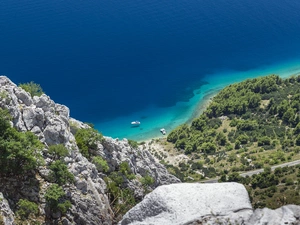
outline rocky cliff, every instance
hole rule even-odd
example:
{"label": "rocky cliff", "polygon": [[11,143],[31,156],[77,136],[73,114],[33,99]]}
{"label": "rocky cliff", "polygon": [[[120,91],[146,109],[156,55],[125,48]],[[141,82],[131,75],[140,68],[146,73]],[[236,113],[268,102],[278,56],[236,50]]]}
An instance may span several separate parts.
{"label": "rocky cliff", "polygon": [[[45,160],[45,165],[39,167],[37,171],[32,171],[34,179],[26,177],[11,178],[7,177],[1,177],[0,195],[1,195],[0,213],[3,223],[8,225],[15,224],[15,217],[16,203],[18,199],[26,198],[33,202],[37,203],[39,208],[39,222],[49,224],[55,224],[59,223],[66,224],[113,224],[115,217],[113,210],[112,210],[106,183],[104,181],[106,174],[99,172],[94,164],[81,154],[74,137],[75,133],[74,126],[77,129],[84,129],[89,128],[89,126],[70,117],[69,109],[65,106],[54,102],[50,97],[44,94],[39,97],[35,96],[31,98],[30,94],[21,89],[5,76],[0,76],[0,108],[8,110],[12,117],[12,126],[21,131],[30,131],[34,133],[44,145],[42,153]],[[127,162],[130,168],[131,173],[135,175],[135,179],[125,179],[122,185],[126,188],[133,191],[136,199],[141,199],[147,191],[150,191],[159,185],[180,182],[177,178],[169,174],[161,164],[157,163],[147,149],[140,147],[132,148],[126,139],[121,140],[104,137],[103,141],[97,143],[97,147],[94,150],[94,155],[98,155],[108,162],[109,172],[116,171],[122,162]],[[51,184],[48,178],[50,172],[48,166],[54,161],[47,153],[50,145],[62,144],[69,150],[69,154],[64,159],[69,171],[75,176],[75,180],[74,184],[63,185],[63,189],[71,203],[70,209],[63,215],[59,212],[54,213],[47,210],[44,193]],[[146,190],[139,180],[146,175],[150,177],[154,180]]]}

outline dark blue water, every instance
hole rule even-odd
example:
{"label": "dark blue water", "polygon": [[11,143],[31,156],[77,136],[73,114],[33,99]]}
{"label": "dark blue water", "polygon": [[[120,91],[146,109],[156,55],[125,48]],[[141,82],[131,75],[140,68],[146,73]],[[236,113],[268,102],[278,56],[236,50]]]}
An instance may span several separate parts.
{"label": "dark blue water", "polygon": [[0,74],[6,75],[16,83],[28,82],[32,80],[40,84],[48,95],[57,102],[70,106],[71,116],[81,120],[95,123],[112,120],[117,117],[127,115],[154,105],[158,107],[166,107],[174,105],[179,101],[187,101],[193,94],[192,90],[199,87],[205,82],[202,78],[223,70],[246,71],[291,59],[300,58],[300,1],[293,0],[192,0],[186,1],[180,0],[66,0],[62,1],[36,0],[0,0]]}

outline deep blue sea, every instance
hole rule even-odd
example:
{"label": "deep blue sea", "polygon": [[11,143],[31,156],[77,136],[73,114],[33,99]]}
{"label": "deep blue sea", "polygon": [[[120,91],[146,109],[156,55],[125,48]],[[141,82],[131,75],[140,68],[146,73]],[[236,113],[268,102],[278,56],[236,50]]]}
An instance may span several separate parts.
{"label": "deep blue sea", "polygon": [[[248,78],[275,73],[285,76],[300,73],[300,1],[296,0],[171,0],[25,0],[0,0],[0,74],[8,76],[15,83],[34,81],[42,86],[44,90],[55,102],[67,105],[71,111],[71,116],[82,121],[94,123],[97,129],[107,136],[142,140],[160,136],[159,129],[163,127],[169,131],[179,124],[190,121],[203,107],[204,102],[218,90],[227,84]],[[140,120],[141,126],[133,129],[129,123],[134,120]]]}

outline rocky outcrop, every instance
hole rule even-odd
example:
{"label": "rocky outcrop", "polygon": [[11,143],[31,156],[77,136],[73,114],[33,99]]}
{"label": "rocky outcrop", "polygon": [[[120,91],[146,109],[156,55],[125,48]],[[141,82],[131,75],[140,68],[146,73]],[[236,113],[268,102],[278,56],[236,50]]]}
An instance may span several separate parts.
{"label": "rocky outcrop", "polygon": [[167,172],[164,166],[156,162],[154,158],[147,149],[143,149],[143,145],[138,148],[132,148],[126,139],[120,140],[106,137],[103,143],[103,149],[98,149],[100,150],[99,154],[109,163],[110,167],[114,170],[121,162],[126,161],[128,162],[131,168],[132,172],[133,172],[142,176],[149,175],[155,179],[154,187],[161,185],[180,182],[180,180]]}
{"label": "rocky outcrop", "polygon": [[[43,154],[46,164],[39,169],[37,178],[39,189],[34,191],[34,195],[31,194],[29,190],[25,189],[22,193],[12,197],[13,205],[19,199],[25,196],[39,204],[40,214],[46,217],[56,220],[62,216],[60,213],[50,213],[47,209],[45,202],[44,195],[47,189],[51,184],[49,177],[49,171],[48,167],[54,160],[47,154],[48,146],[56,144],[62,144],[69,149],[69,154],[64,160],[67,164],[69,171],[75,176],[75,180],[74,184],[63,185],[65,192],[72,205],[71,209],[67,213],[61,220],[65,224],[93,224],[97,225],[113,223],[114,218],[107,193],[106,185],[103,179],[106,175],[98,172],[94,164],[92,163],[81,154],[76,144],[74,135],[77,129],[83,129],[90,128],[88,125],[70,117],[69,109],[65,106],[54,102],[50,97],[44,94],[39,97],[35,96],[32,98],[29,93],[20,88],[11,81],[6,76],[0,76],[0,108],[8,109],[13,119],[11,124],[20,131],[30,131],[37,135],[41,141],[46,145]],[[155,182],[151,187],[151,189],[163,184],[168,184],[180,181],[168,173],[166,169],[159,163],[155,163],[153,158],[147,149],[133,148],[129,145],[127,139],[121,140],[105,137],[103,142],[99,142],[95,151],[95,155],[102,156],[108,163],[111,172],[117,170],[120,164],[124,161],[128,162],[131,171],[139,178],[147,174],[154,178]],[[124,188],[129,188],[134,191],[137,198],[143,198],[145,190],[137,178],[134,180],[126,180]],[[8,221],[13,221],[13,214],[9,207],[3,208],[5,202],[3,201],[1,212],[5,219],[5,224],[12,224]],[[1,189],[9,191],[9,184]],[[18,184],[12,181],[17,188]]]}
{"label": "rocky outcrop", "polygon": [[146,196],[142,202],[141,202],[123,216],[123,220],[118,224],[123,225],[135,225],[139,224],[148,225],[153,224],[158,225],[162,224],[167,225],[192,224],[200,221],[208,224],[218,220],[223,222],[230,221],[241,225],[244,220],[249,218],[252,213],[252,207],[246,190],[243,185],[235,183],[205,184],[192,184],[185,183],[181,184],[172,184],[158,187],[151,193]]}
{"label": "rocky outcrop", "polygon": [[274,210],[273,210],[266,208],[260,209],[256,209],[249,220],[247,222],[248,225],[265,225],[269,224],[276,225],[286,224],[293,225],[300,225],[300,206],[292,205],[286,205]]}
{"label": "rocky outcrop", "polygon": [[242,184],[232,183],[198,184],[190,184],[186,183],[161,186],[157,188],[145,197],[143,201],[138,204],[124,215],[123,219],[118,225],[187,225],[220,224],[269,225],[294,224],[300,224],[300,206],[288,205],[275,210],[271,210],[266,208],[253,210],[246,190]]}
{"label": "rocky outcrop", "polygon": [[10,207],[7,200],[6,200],[1,192],[0,193],[0,224],[11,225],[15,224],[14,223],[14,214],[10,208]]}

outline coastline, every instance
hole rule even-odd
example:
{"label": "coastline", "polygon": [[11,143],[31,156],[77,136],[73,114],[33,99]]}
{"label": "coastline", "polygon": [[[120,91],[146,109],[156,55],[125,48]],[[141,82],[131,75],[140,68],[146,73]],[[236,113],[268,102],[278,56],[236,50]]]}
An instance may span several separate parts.
{"label": "coastline", "polygon": [[[193,91],[193,97],[186,102],[177,102],[176,105],[169,107],[158,107],[154,105],[151,105],[147,108],[129,115],[116,118],[114,120],[105,122],[95,123],[95,127],[105,136],[122,139],[124,138],[134,140],[139,142],[148,141],[155,139],[164,138],[174,129],[180,125],[185,124],[191,124],[194,119],[200,116],[210,103],[212,98],[221,90],[227,86],[234,83],[241,82],[245,80],[275,74],[279,75],[282,78],[286,78],[291,76],[300,74],[300,58],[292,61],[287,61],[280,64],[275,64],[246,71],[222,71],[208,75],[201,79],[207,83]],[[138,127],[132,128],[129,122],[139,120],[142,124]],[[161,134],[160,129],[162,128],[166,129],[167,133],[166,135]]]}
{"label": "coastline", "polygon": [[[212,98],[216,95],[217,95],[220,90],[222,90],[222,88],[215,88],[217,89],[212,89],[207,92],[197,103],[196,106],[191,115],[186,121],[185,123],[190,125],[194,119],[198,117],[204,112],[211,102]],[[148,144],[152,141],[156,139],[164,139],[167,137],[168,133],[166,135],[162,136],[163,135],[158,135],[151,138],[143,139],[142,139],[137,142],[145,142]],[[172,130],[168,131],[169,132]]]}

